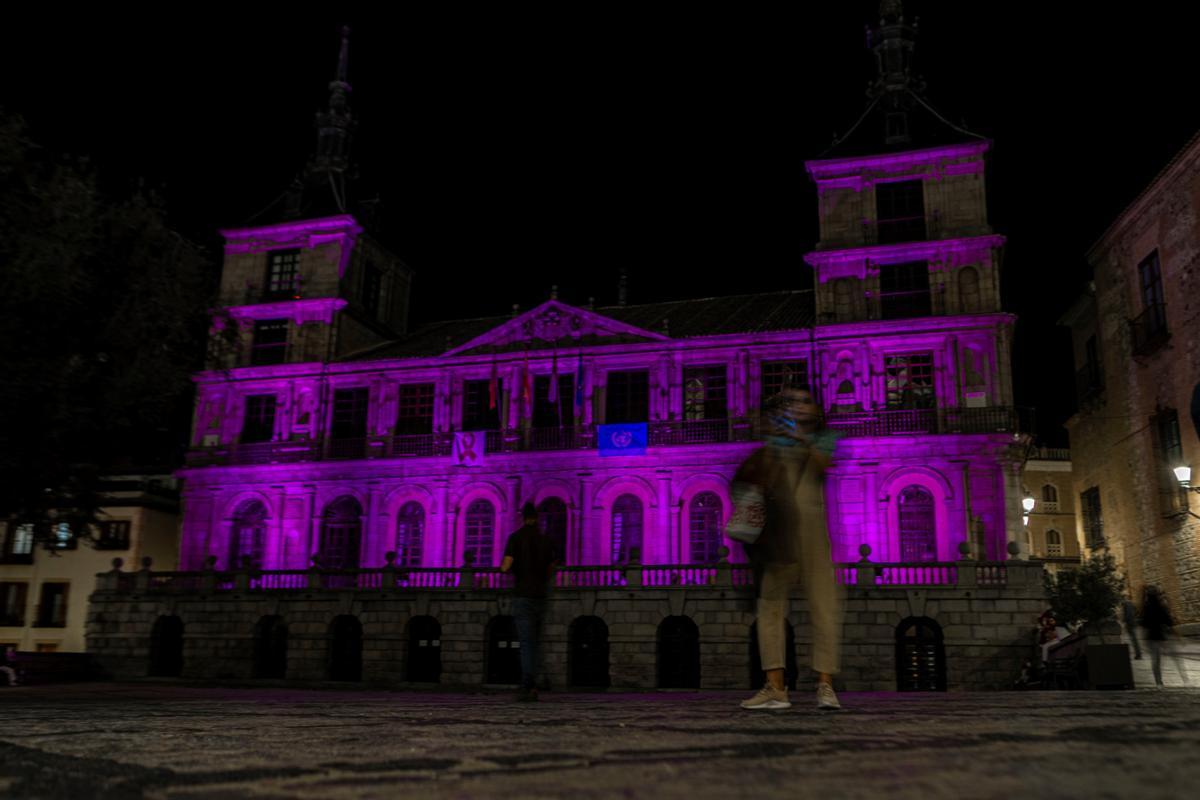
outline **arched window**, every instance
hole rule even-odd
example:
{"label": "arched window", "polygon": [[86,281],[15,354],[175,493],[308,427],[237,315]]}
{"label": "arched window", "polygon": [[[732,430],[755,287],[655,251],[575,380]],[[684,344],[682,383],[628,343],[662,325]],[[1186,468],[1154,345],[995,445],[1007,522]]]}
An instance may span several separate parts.
{"label": "arched window", "polygon": [[236,569],[241,567],[244,558],[249,558],[251,564],[256,567],[261,567],[263,562],[267,515],[266,507],[260,502],[253,500],[242,504],[235,513],[230,532],[230,545],[227,565],[229,569]]}
{"label": "arched window", "polygon": [[1042,496],[1042,506],[1041,510],[1044,512],[1056,512],[1058,509],[1058,492],[1056,487],[1051,484],[1046,484],[1042,486],[1041,494]]}
{"label": "arched window", "polygon": [[970,266],[960,268],[958,276],[960,308],[962,313],[973,313],[981,310],[980,276],[978,270]]}
{"label": "arched window", "polygon": [[359,561],[361,540],[362,508],[353,497],[346,496],[336,500],[326,508],[322,521],[320,545],[320,565],[328,569],[355,569],[359,567]]}
{"label": "arched window", "polygon": [[553,544],[556,556],[563,563],[567,563],[567,526],[568,520],[566,504],[559,497],[548,497],[537,507],[538,515],[538,527],[550,540]]}
{"label": "arched window", "polygon": [[629,563],[635,550],[640,554],[642,546],[643,516],[643,506],[639,498],[629,493],[617,498],[612,510],[611,537],[611,546],[612,562],[616,564]]}
{"label": "arched window", "polygon": [[420,567],[422,558],[422,543],[425,521],[425,510],[418,501],[409,501],[400,508],[397,518],[395,551],[397,555],[396,564],[402,567]]}
{"label": "arched window", "polygon": [[722,502],[715,492],[700,492],[692,498],[689,507],[689,551],[691,564],[708,564],[716,562],[718,558],[718,549],[721,545]]}
{"label": "arched window", "polygon": [[1063,546],[1062,537],[1059,531],[1052,529],[1046,531],[1046,552],[1047,556],[1063,556]]}
{"label": "arched window", "polygon": [[468,506],[465,518],[465,533],[464,556],[468,553],[473,554],[475,566],[486,567],[493,566],[494,546],[495,512],[493,504],[485,499],[477,499]]}
{"label": "arched window", "polygon": [[934,505],[932,493],[918,485],[910,485],[902,490],[899,497],[899,532],[901,561],[906,562],[934,561],[937,557]]}

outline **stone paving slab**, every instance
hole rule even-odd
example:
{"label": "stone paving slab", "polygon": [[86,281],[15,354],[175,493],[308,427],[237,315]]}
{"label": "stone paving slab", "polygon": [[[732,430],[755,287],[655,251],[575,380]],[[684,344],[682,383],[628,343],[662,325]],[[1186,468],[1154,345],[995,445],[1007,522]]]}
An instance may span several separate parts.
{"label": "stone paving slab", "polygon": [[807,692],[786,712],[745,712],[736,707],[745,692],[548,694],[537,704],[516,704],[508,694],[210,688],[144,684],[82,684],[69,686],[0,689],[0,796],[26,798],[415,798],[869,798],[1176,797],[1192,795],[1200,784],[1200,691],[954,693],[950,694],[843,694],[844,712],[818,713]]}

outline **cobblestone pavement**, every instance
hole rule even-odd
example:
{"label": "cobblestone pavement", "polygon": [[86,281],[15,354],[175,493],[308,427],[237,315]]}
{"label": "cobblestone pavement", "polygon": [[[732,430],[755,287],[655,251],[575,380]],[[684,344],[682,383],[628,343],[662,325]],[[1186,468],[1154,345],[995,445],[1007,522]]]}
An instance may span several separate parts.
{"label": "cobblestone pavement", "polygon": [[508,694],[212,688],[149,684],[82,684],[73,686],[0,689],[0,796],[28,798],[379,798],[571,798],[972,797],[1177,797],[1191,795],[1200,783],[1200,691],[1183,689],[1118,692],[1028,692],[947,694],[844,694],[842,713],[819,713],[806,693],[786,712],[745,712],[736,707],[743,694],[720,692],[676,693],[543,694],[542,702],[516,704]]}

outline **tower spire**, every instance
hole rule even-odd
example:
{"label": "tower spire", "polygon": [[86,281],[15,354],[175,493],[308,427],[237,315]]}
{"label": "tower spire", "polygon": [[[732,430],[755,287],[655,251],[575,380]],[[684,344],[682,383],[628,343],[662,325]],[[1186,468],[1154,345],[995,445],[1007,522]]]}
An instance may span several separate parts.
{"label": "tower spire", "polygon": [[867,45],[876,55],[877,77],[868,90],[868,96],[880,103],[884,112],[885,140],[887,144],[904,144],[911,141],[910,116],[915,97],[924,91],[924,82],[913,71],[913,58],[918,30],[918,20],[914,19],[911,24],[905,19],[902,0],[880,0],[878,27],[867,32]]}
{"label": "tower spire", "polygon": [[341,29],[341,42],[337,68],[334,80],[329,83],[330,96],[327,110],[316,114],[317,144],[316,152],[309,163],[307,171],[310,182],[314,184],[327,184],[332,193],[338,211],[345,213],[347,209],[346,183],[351,169],[350,156],[352,134],[356,124],[349,106],[349,97],[352,91],[348,78],[349,40],[350,28],[346,26]]}

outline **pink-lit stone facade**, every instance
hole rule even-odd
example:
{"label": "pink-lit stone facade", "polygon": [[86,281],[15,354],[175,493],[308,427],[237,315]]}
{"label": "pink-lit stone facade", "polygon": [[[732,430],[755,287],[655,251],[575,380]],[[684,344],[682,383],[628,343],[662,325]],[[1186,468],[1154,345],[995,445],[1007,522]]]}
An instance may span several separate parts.
{"label": "pink-lit stone facade", "polygon": [[[339,339],[365,327],[355,316],[361,283],[354,251],[365,238],[348,216],[228,232],[223,305],[236,320],[289,319],[288,350],[284,363],[249,367],[226,361],[199,375],[193,447],[186,470],[181,568],[198,570],[211,555],[222,568],[247,549],[232,539],[246,536],[245,509],[264,511],[254,556],[267,569],[303,569],[334,540],[358,537],[348,551],[364,567],[382,566],[385,553],[411,545],[411,529],[399,530],[402,507],[420,506],[420,566],[461,566],[466,550],[490,535],[493,565],[525,502],[565,507],[565,552],[568,565],[613,564],[614,507],[627,495],[640,503],[641,559],[644,564],[687,564],[697,536],[719,536],[737,562],[741,553],[719,530],[729,515],[730,476],[752,450],[765,377],[783,363],[796,365],[788,380],[814,388],[833,426],[847,433],[826,487],[835,560],[856,562],[865,543],[876,561],[953,561],[966,541],[977,558],[1004,559],[1007,542],[1021,540],[1019,466],[1024,440],[1012,401],[1009,346],[1014,318],[999,309],[999,267],[1003,241],[985,222],[983,143],[865,159],[813,162],[807,166],[820,191],[822,241],[805,260],[817,272],[809,319],[769,329],[671,336],[671,324],[637,325],[618,319],[637,307],[579,308],[554,299],[463,340],[397,357],[381,346],[376,357]],[[613,375],[644,372],[650,445],[645,455],[600,457],[595,446],[595,426],[611,420]],[[264,304],[239,298],[248,276],[263,274],[268,252],[282,246],[300,248],[313,276],[301,299]],[[901,180],[922,188],[925,236],[915,241],[879,243],[875,186]],[[495,382],[496,407],[482,467],[454,466],[448,446],[469,412],[468,382]],[[548,429],[535,423],[527,386],[554,374],[583,382],[577,401],[568,396],[570,424]],[[428,429],[417,433],[398,428],[403,387],[429,386]],[[328,509],[350,497],[358,518],[332,520]],[[269,429],[247,442],[248,404]],[[349,413],[362,435],[335,436]],[[900,301],[929,309],[917,315],[897,315]],[[407,290],[407,272],[395,271],[390,285]],[[898,264],[906,269],[902,292],[889,269]],[[697,395],[721,398],[722,408],[694,401]],[[713,529],[712,496],[719,500],[719,525]]]}

